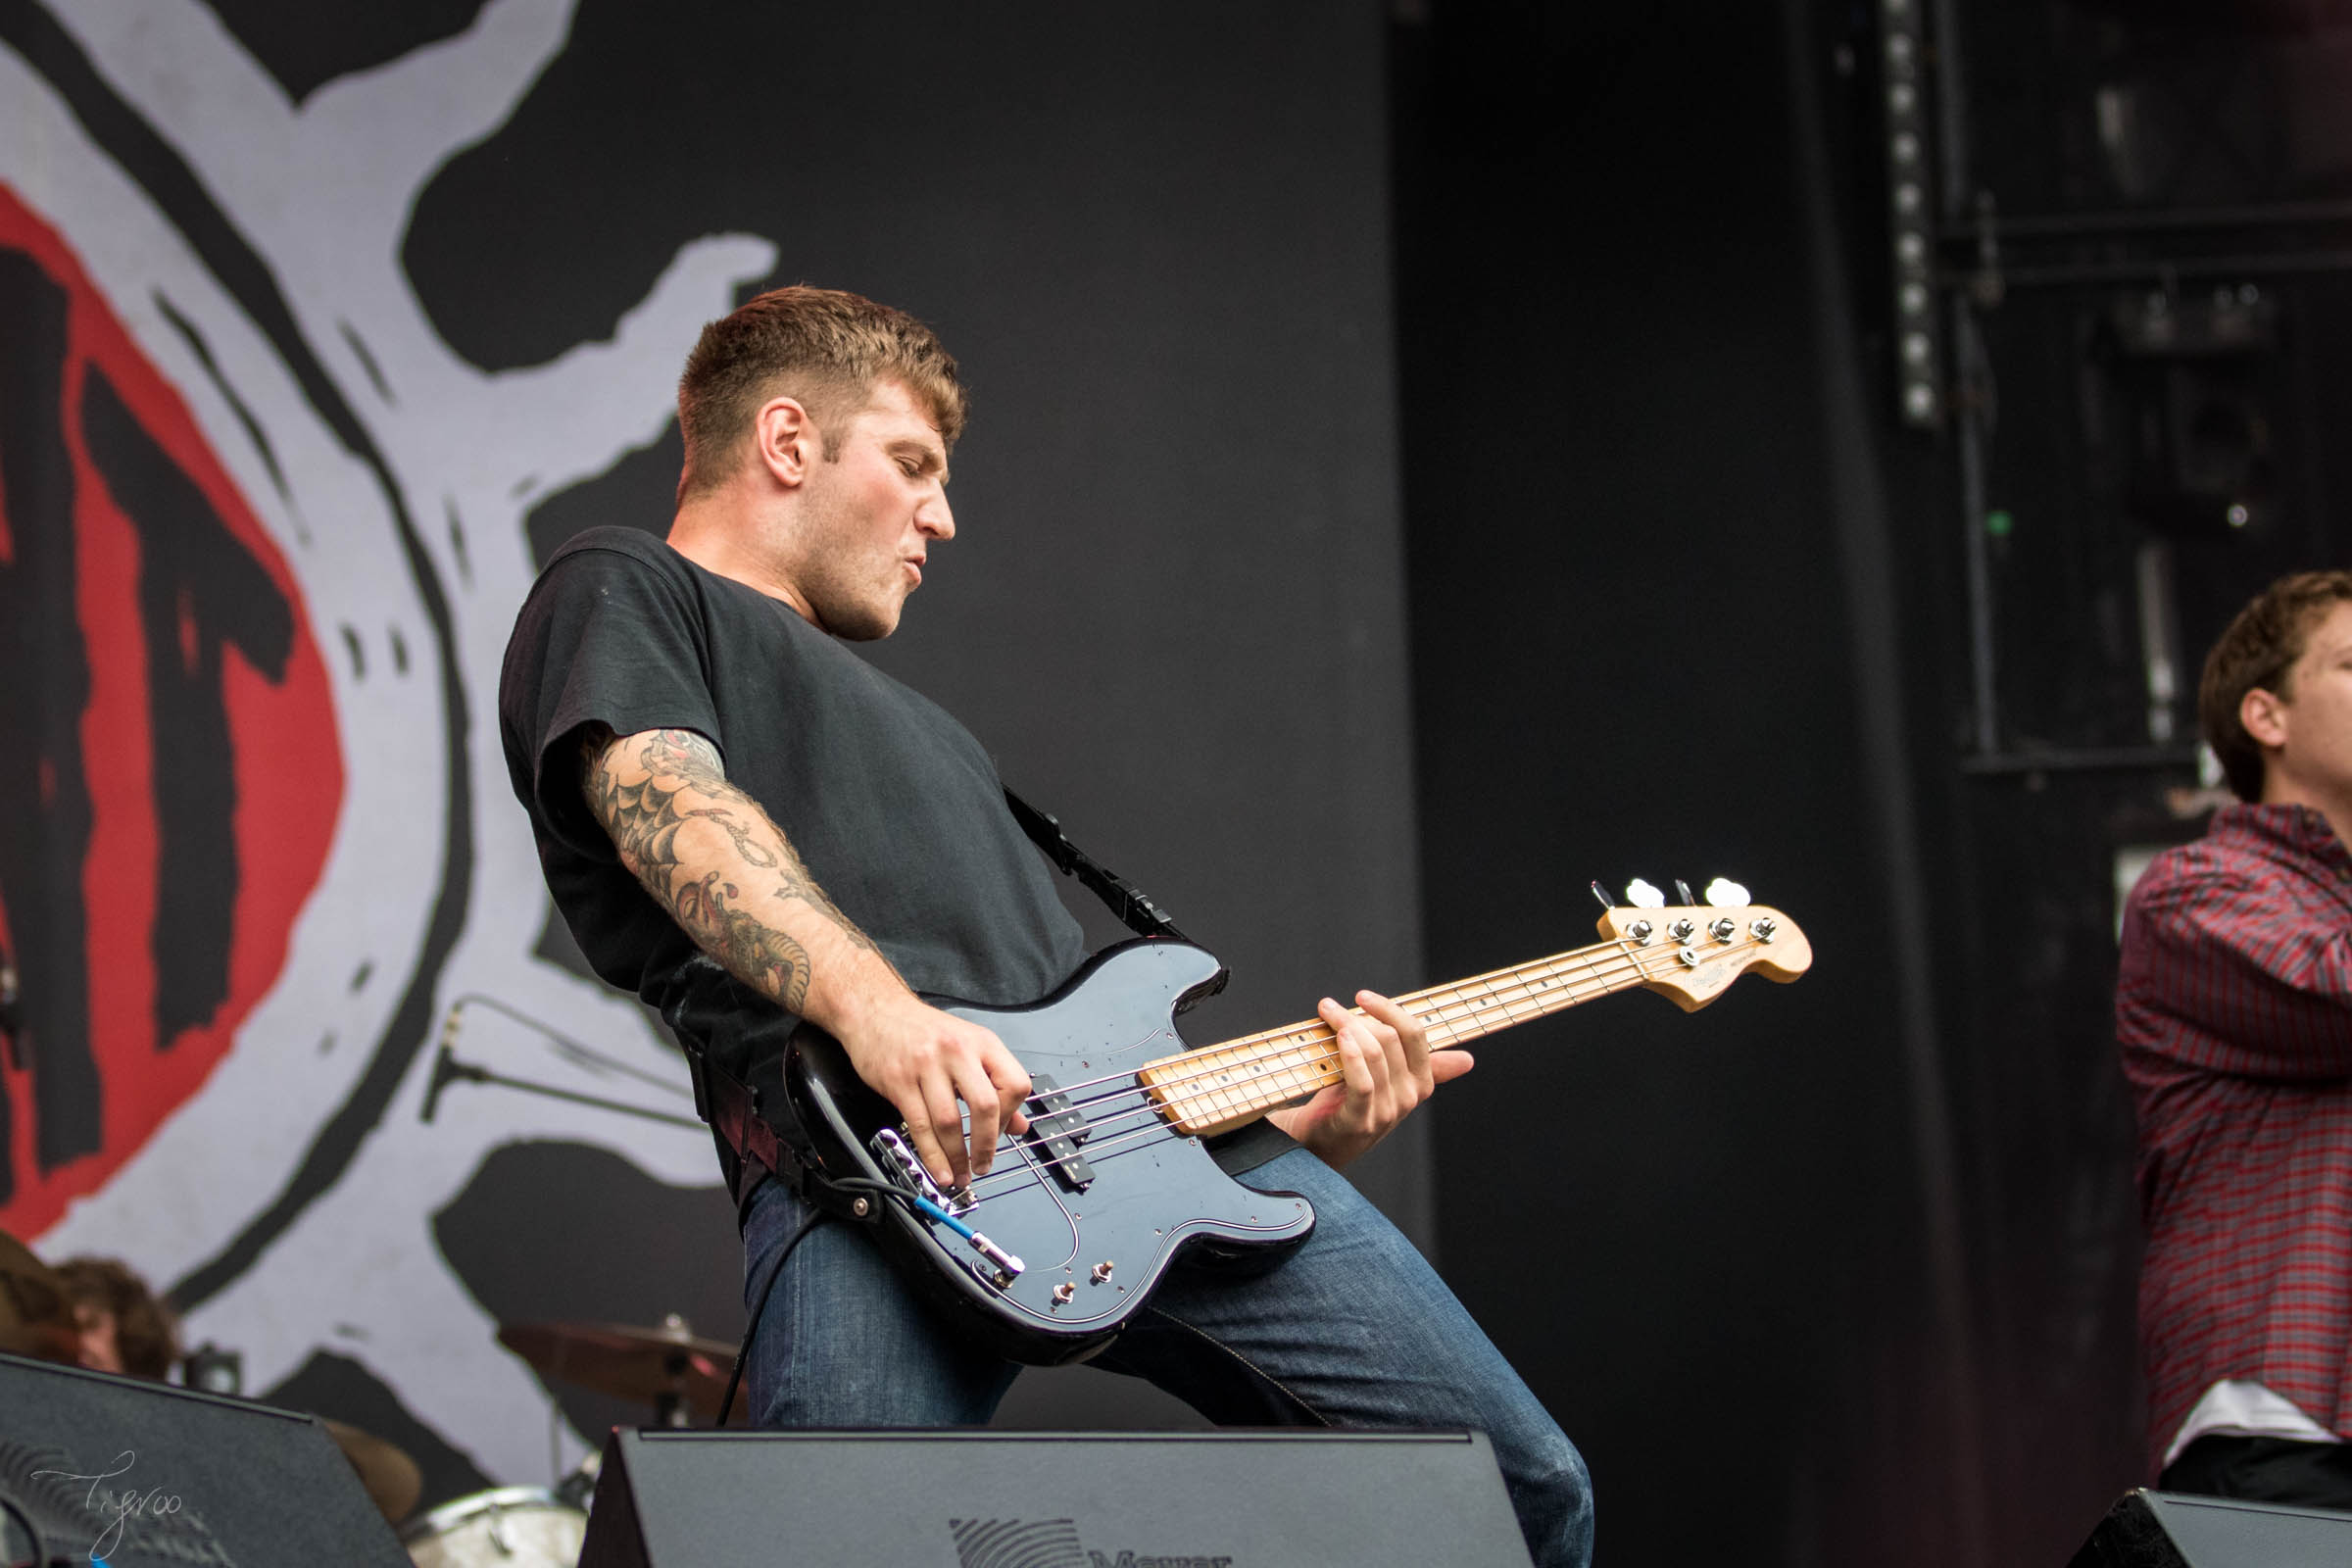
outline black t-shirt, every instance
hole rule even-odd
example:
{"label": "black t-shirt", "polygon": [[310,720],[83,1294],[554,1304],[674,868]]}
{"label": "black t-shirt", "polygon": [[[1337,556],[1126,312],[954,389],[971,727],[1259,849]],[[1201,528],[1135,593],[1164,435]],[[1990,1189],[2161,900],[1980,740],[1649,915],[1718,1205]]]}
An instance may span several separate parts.
{"label": "black t-shirt", "polygon": [[[761,805],[843,913],[873,940],[917,993],[990,1005],[1023,1004],[1047,995],[1086,960],[1083,932],[1054,894],[1052,869],[1008,812],[989,755],[946,710],[872,666],[781,601],[703,568],[642,531],[609,526],[582,533],[556,553],[524,603],[507,653],[500,693],[501,734],[513,787],[529,811],[542,867],[557,906],[596,973],[635,992],[714,1061],[746,1079],[779,1056],[797,1019],[711,961],[627,870],[583,799],[580,730],[597,723],[621,736],[661,727],[694,730],[718,748],[728,780]],[[1238,1171],[1289,1146],[1268,1126],[1235,1135],[1219,1162]]]}

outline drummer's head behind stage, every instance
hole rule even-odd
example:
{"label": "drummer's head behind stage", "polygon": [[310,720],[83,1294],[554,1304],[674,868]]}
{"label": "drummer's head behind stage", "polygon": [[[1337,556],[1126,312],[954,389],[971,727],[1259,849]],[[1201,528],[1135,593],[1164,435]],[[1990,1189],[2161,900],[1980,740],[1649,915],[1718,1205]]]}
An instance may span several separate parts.
{"label": "drummer's head behind stage", "polygon": [[69,1259],[55,1267],[74,1302],[80,1338],[79,1364],[92,1369],[163,1381],[180,1357],[177,1318],[137,1274],[118,1259],[86,1256]]}

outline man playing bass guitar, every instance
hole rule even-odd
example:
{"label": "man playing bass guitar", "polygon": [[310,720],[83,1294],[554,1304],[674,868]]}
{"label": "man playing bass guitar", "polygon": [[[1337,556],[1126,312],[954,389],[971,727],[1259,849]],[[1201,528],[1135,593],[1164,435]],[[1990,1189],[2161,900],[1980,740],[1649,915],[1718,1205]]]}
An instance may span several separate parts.
{"label": "man playing bass guitar", "polygon": [[[597,973],[656,1005],[691,1053],[746,1084],[768,1079],[803,1020],[837,1038],[858,1077],[897,1108],[915,1157],[946,1195],[988,1173],[1002,1138],[1027,1131],[1031,1076],[992,1030],[925,1003],[926,994],[1003,1007],[1045,998],[1087,960],[1086,947],[979,744],[942,710],[860,660],[847,644],[890,635],[935,546],[956,532],[944,487],[965,408],[954,362],[919,321],[857,296],[797,286],[764,294],[706,328],[679,384],[685,465],[667,543],[616,526],[582,533],[553,558],[519,613],[501,683],[503,748],[554,898]],[[1468,1058],[1430,1051],[1421,1025],[1388,999],[1362,992],[1354,1012],[1326,998],[1318,1010],[1339,1041],[1342,1082],[1210,1144],[1217,1165],[1254,1190],[1305,1196],[1317,1218],[1306,1241],[1253,1270],[1180,1260],[1095,1364],[1151,1380],[1221,1424],[1471,1428],[1489,1435],[1536,1561],[1586,1563],[1592,1540],[1589,1484],[1578,1452],[1412,1246],[1335,1170],[1372,1146]],[[827,1223],[791,1184],[738,1163],[748,1301],[756,1315],[746,1366],[753,1420],[776,1428],[977,1425],[987,1420],[1019,1369],[956,1332],[903,1289],[862,1225]]]}

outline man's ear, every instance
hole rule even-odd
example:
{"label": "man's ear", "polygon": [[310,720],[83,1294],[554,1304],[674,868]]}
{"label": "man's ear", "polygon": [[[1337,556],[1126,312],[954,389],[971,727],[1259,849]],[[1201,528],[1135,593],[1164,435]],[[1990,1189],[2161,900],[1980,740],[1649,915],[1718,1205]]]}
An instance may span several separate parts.
{"label": "man's ear", "polygon": [[2288,705],[2275,692],[2258,687],[2249,689],[2241,701],[2238,717],[2246,733],[2260,745],[2269,748],[2280,748],[2286,743]]}
{"label": "man's ear", "polygon": [[787,395],[769,399],[754,415],[753,429],[756,455],[762,468],[778,483],[791,489],[804,481],[808,466],[817,460],[817,439],[812,420],[804,405]]}

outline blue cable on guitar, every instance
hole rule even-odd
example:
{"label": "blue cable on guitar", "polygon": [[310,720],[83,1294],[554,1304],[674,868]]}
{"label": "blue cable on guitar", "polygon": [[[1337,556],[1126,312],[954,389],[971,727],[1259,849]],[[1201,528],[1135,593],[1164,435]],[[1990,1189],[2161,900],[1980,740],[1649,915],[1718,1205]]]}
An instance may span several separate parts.
{"label": "blue cable on guitar", "polygon": [[945,1225],[968,1242],[977,1242],[981,1239],[975,1231],[942,1206],[919,1195],[906,1194],[913,1207],[934,1222]]}

